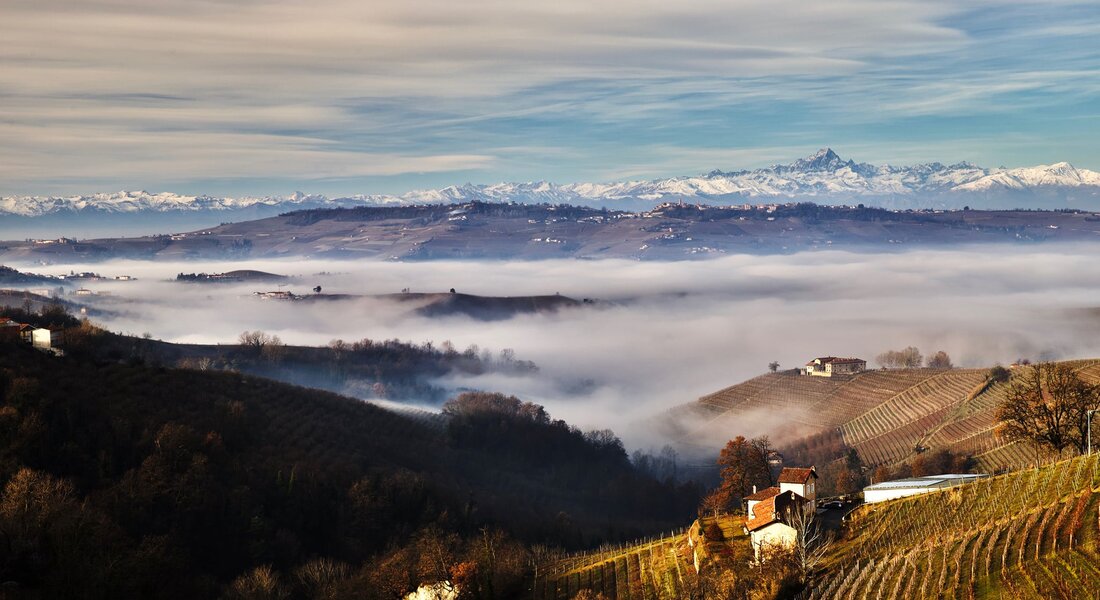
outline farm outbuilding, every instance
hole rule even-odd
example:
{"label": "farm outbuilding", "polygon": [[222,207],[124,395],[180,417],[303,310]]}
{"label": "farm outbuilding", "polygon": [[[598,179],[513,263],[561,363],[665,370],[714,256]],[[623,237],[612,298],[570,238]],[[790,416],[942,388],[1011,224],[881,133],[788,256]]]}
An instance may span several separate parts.
{"label": "farm outbuilding", "polygon": [[864,488],[864,501],[868,504],[910,496],[939,491],[978,480],[989,476],[985,474],[942,474],[889,481],[874,484]]}

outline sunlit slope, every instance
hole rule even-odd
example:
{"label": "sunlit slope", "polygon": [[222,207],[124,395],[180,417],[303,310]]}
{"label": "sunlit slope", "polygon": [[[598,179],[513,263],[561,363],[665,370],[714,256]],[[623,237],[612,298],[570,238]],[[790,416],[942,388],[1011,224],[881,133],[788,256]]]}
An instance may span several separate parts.
{"label": "sunlit slope", "polygon": [[[552,564],[541,566],[532,587],[535,600],[569,599],[581,590],[588,589],[614,600],[675,600],[687,596],[695,577],[695,564],[718,563],[722,568],[731,569],[742,567],[747,561],[750,547],[743,529],[744,517],[722,516],[717,518],[704,517],[685,530],[661,537],[569,556]],[[711,539],[703,531],[712,530],[712,523],[721,531],[721,539]]]}
{"label": "sunlit slope", "polygon": [[831,546],[826,578],[815,586],[808,598],[1065,598],[1095,597],[1100,587],[1100,557],[1097,547],[1100,472],[1096,455],[1065,461],[1039,469],[1029,469],[940,492],[865,506],[852,515],[847,527],[849,537]]}
{"label": "sunlit slope", "polygon": [[[765,424],[782,443],[792,430],[800,435],[837,428],[842,432],[845,442],[858,450],[866,465],[895,464],[908,459],[921,451],[945,449],[977,458],[980,468],[990,470],[1023,466],[1034,460],[1033,450],[996,437],[996,408],[1003,399],[1008,384],[988,380],[988,369],[923,369],[875,370],[849,376],[811,377],[789,372],[762,375],[703,397],[671,416],[681,426],[675,433],[681,440],[714,439],[755,432],[745,430],[745,423]],[[1071,361],[1084,380],[1100,382],[1100,360]]]}

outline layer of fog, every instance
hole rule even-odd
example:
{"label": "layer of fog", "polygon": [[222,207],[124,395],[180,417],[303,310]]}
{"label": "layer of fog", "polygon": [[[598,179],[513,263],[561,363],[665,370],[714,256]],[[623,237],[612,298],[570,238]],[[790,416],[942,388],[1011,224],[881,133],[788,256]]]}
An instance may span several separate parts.
{"label": "layer of fog", "polygon": [[[402,263],[383,262],[259,261],[228,263],[178,263],[123,262],[24,268],[51,273],[86,270],[139,277],[137,282],[87,282],[87,288],[112,294],[94,303],[114,312],[96,318],[109,329],[180,342],[233,343],[241,331],[259,329],[279,336],[285,343],[323,345],[334,339],[450,340],[459,348],[514,349],[518,358],[536,362],[541,371],[530,377],[496,375],[445,382],[454,386],[507,392],[546,405],[553,415],[582,427],[612,427],[633,444],[645,444],[628,424],[763,372],[772,360],[789,369],[819,355],[859,356],[870,360],[884,350],[916,345],[926,353],[945,349],[959,366],[986,366],[1026,358],[1100,357],[1097,319],[1079,311],[1100,305],[1100,246],[982,247],[875,255],[841,252],[816,252],[782,256],[734,256],[699,262],[562,261],[498,263],[458,262]],[[410,313],[408,307],[371,298],[344,302],[286,302],[254,299],[253,291],[283,289],[306,295],[317,284],[327,293],[370,294],[456,289],[471,294],[511,296],[553,294],[609,300],[610,304],[486,323],[463,317],[425,318]],[[178,272],[219,272],[243,267],[297,276],[282,287],[272,284],[182,284],[171,281]]]}

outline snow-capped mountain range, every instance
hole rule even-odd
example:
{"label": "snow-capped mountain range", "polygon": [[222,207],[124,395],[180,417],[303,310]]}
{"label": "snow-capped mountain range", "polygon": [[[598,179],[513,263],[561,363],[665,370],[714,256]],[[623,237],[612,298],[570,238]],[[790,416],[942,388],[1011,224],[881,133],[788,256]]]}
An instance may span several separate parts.
{"label": "snow-capped mountain range", "polygon": [[704,175],[640,181],[560,184],[537,182],[450,186],[442,189],[413,191],[400,195],[361,195],[337,198],[299,193],[278,197],[244,197],[236,198],[180,195],[171,193],[124,192],[65,197],[0,197],[0,214],[34,217],[65,212],[92,212],[121,213],[199,211],[239,211],[245,209],[288,210],[307,208],[488,201],[492,202],[561,203],[638,210],[667,200],[729,205],[754,201],[781,202],[805,200],[823,204],[863,203],[894,208],[960,208],[965,205],[988,208],[1100,208],[1100,173],[1061,163],[1021,168],[984,168],[966,162],[949,165],[929,163],[903,167],[866,164],[843,159],[827,147],[810,156],[785,165],[731,172],[713,171]]}

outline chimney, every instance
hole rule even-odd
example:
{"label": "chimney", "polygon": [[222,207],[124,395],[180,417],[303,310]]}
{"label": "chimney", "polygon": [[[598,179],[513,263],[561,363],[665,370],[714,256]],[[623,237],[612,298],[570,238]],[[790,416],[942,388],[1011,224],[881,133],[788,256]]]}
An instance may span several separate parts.
{"label": "chimney", "polygon": [[755,494],[757,493],[757,487],[758,486],[754,485],[752,487],[752,493]]}

